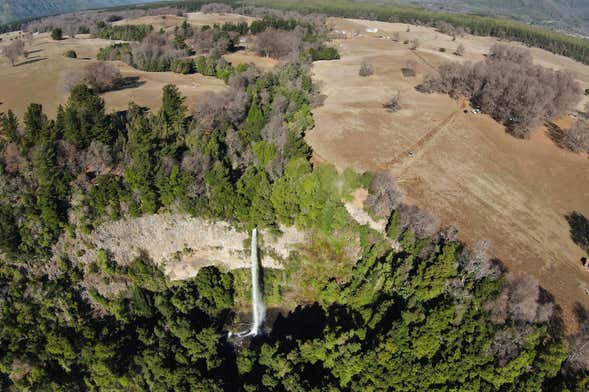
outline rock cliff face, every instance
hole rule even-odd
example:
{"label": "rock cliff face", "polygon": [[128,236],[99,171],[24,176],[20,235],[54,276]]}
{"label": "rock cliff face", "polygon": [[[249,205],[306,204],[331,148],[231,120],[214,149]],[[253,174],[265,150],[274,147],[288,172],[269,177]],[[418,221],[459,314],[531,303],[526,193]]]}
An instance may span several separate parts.
{"label": "rock cliff face", "polygon": [[[153,261],[162,266],[171,279],[186,279],[194,276],[202,266],[215,265],[225,269],[250,268],[249,251],[249,232],[239,231],[225,222],[214,222],[179,214],[159,214],[136,218],[129,218],[117,221],[107,222],[101,225],[88,235],[82,236],[81,240],[75,241],[64,239],[59,243],[61,251],[66,252],[73,261],[89,264],[96,260],[96,252],[103,248],[119,264],[126,265],[141,253],[148,255]],[[306,241],[305,234],[293,228],[281,228],[282,235],[275,235],[264,229],[259,234],[259,246],[262,266],[266,268],[281,268],[282,262],[296,246]],[[75,244],[83,244],[84,253],[75,248]]]}

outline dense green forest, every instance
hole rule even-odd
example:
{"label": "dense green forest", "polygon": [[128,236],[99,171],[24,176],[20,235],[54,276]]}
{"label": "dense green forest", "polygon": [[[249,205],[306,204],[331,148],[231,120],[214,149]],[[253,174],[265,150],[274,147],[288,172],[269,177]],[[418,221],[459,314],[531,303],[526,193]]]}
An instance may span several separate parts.
{"label": "dense green forest", "polygon": [[[313,125],[312,107],[319,101],[308,70],[313,58],[337,58],[337,52],[326,49],[322,27],[301,16],[291,21],[269,21],[258,33],[294,30],[304,25],[301,47],[293,48],[295,55],[269,72],[226,64],[230,74],[209,72],[227,82],[226,91],[208,96],[189,111],[179,90],[173,85],[163,87],[161,109],[154,112],[131,103],[126,111],[106,113],[104,100],[86,85],[76,85],[54,119],[47,118],[40,104],[31,104],[21,120],[10,111],[0,116],[0,390],[14,391],[330,391],[431,390],[490,391],[587,390],[586,329],[570,340],[564,336],[558,310],[538,284],[529,277],[507,275],[479,249],[466,249],[449,228],[440,230],[422,210],[401,204],[391,179],[382,173],[337,172],[331,165],[312,166],[304,135]],[[264,273],[264,293],[268,303],[286,308],[265,334],[237,342],[226,334],[238,319],[236,304],[248,295],[247,272],[202,268],[193,279],[172,282],[148,254],[140,253],[130,263],[122,263],[84,239],[102,222],[164,212],[174,212],[229,222],[242,231],[260,226],[279,234],[281,226],[292,226],[311,235],[308,245],[291,253],[282,270]],[[386,236],[353,221],[343,204],[359,186],[370,190],[367,210],[388,220]],[[97,256],[88,263],[80,256],[91,249]],[[212,34],[224,43],[225,34]]]}
{"label": "dense green forest", "polygon": [[153,26],[149,25],[129,25],[117,26],[113,25],[113,26],[104,27],[100,29],[96,35],[100,38],[113,40],[134,41],[141,41],[153,30]]}

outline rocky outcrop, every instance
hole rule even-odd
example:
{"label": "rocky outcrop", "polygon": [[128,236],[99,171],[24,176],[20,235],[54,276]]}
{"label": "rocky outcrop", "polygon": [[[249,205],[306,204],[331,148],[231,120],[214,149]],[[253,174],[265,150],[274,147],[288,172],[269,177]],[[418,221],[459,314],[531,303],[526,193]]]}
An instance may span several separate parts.
{"label": "rocky outcrop", "polygon": [[[181,280],[195,276],[200,268],[210,265],[215,265],[225,269],[249,268],[249,232],[240,231],[225,222],[215,222],[180,214],[158,214],[134,218],[129,218],[103,223],[89,234],[76,241],[61,241],[62,248],[73,261],[89,264],[96,260],[96,252],[103,248],[118,264],[126,265],[141,253],[148,255],[154,262],[162,266],[171,279]],[[259,235],[260,239],[259,246],[262,266],[266,268],[282,268],[282,263],[296,247],[306,241],[305,234],[293,228],[282,227],[279,233],[274,234],[267,230],[262,230]],[[83,245],[83,251],[75,248]]]}

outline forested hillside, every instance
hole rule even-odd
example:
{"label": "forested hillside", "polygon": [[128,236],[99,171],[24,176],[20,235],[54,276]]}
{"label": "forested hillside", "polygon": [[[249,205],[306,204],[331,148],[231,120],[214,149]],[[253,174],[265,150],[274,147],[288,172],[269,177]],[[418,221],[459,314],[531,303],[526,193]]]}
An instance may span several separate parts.
{"label": "forested hillside", "polygon": [[[491,260],[484,240],[470,249],[458,241],[456,231],[417,206],[404,204],[393,178],[387,173],[339,171],[329,164],[313,165],[305,134],[314,126],[313,109],[323,102],[310,74],[313,61],[340,59],[339,51],[328,42],[329,30],[322,16],[270,10],[252,10],[258,20],[191,27],[187,22],[167,32],[144,27],[95,26],[99,36],[131,40],[102,48],[98,54],[99,63],[71,84],[69,99],[51,119],[40,104],[32,103],[20,119],[10,109],[0,116],[0,390],[14,391],[452,391],[585,391],[589,382],[589,331],[585,309],[578,308],[579,327],[574,336],[565,337],[560,309],[531,276],[504,273],[498,260]],[[205,266],[191,280],[171,281],[144,248],[126,261],[87,239],[104,222],[170,212],[226,222],[239,230],[265,229],[278,235],[287,226],[309,234],[309,241],[291,252],[280,270],[265,269],[262,280],[264,300],[284,311],[262,334],[240,340],[231,334],[243,317],[236,303],[250,291],[246,270],[227,271]],[[175,84],[164,85],[158,111],[130,103],[124,111],[108,112],[101,92],[121,87],[122,75],[105,61],[116,59],[147,72],[198,73],[225,81],[226,89],[199,101],[191,109]],[[281,61],[267,73],[247,64],[233,65],[223,58],[247,35],[255,53]],[[386,230],[377,231],[352,219],[345,205],[360,186],[368,191],[365,212],[386,221]],[[226,10],[227,5],[214,5],[208,11]]]}
{"label": "forested hillside", "polygon": [[434,10],[439,10],[452,12],[471,13],[492,16],[503,16],[522,20],[531,23],[547,27],[551,27],[568,32],[576,32],[589,36],[589,0],[464,0],[401,0],[401,3],[416,4]]}
{"label": "forested hillside", "polygon": [[0,3],[0,23],[8,23],[22,20],[26,20],[44,16],[89,9],[109,7],[139,3],[147,3],[155,0],[25,0],[3,0]]}

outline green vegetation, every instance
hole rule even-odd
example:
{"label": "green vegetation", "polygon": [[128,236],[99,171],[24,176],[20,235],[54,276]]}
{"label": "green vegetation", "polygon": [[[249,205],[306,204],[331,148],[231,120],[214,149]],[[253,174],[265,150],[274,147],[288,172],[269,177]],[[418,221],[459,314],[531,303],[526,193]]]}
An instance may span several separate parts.
{"label": "green vegetation", "polygon": [[149,25],[110,25],[112,26],[105,27],[99,30],[96,35],[100,38],[106,39],[128,41],[140,41],[144,39],[149,33],[153,31],[153,26]]}
{"label": "green vegetation", "polygon": [[97,60],[107,61],[111,61],[116,60],[121,61],[123,57],[130,53],[130,45],[127,43],[119,43],[100,49],[97,55]]}
{"label": "green vegetation", "polygon": [[71,58],[77,58],[77,53],[73,50],[69,50],[64,53],[65,58],[66,57]]}
{"label": "green vegetation", "polygon": [[253,34],[257,34],[262,32],[270,28],[282,30],[294,30],[299,24],[296,20],[290,19],[283,19],[270,16],[266,16],[260,20],[253,21],[250,25],[250,32]]}
{"label": "green vegetation", "polygon": [[54,40],[62,40],[63,38],[63,33],[61,28],[56,28],[51,31],[51,38]]}
{"label": "green vegetation", "polygon": [[191,59],[181,59],[173,62],[171,66],[171,71],[176,73],[187,74],[191,74],[195,72],[195,68],[194,61]]}
{"label": "green vegetation", "polygon": [[[589,383],[583,331],[568,343],[553,305],[535,281],[526,277],[504,276],[480,249],[468,250],[417,208],[399,204],[398,195],[387,175],[336,171],[331,165],[312,166],[304,135],[313,125],[311,106],[317,96],[309,75],[309,56],[304,52],[295,62],[284,62],[266,74],[253,68],[233,67],[210,53],[195,60],[171,61],[169,66],[181,72],[189,68],[227,80],[227,90],[200,100],[190,115],[176,85],[163,87],[161,109],[155,113],[131,103],[126,111],[106,113],[103,99],[83,84],[73,88],[66,104],[58,108],[56,119],[48,119],[40,104],[31,104],[20,123],[11,111],[0,115],[0,365],[0,390],[39,391],[333,391],[428,390],[493,391],[584,390]],[[171,212],[227,221],[239,229],[262,228],[278,235],[282,226],[293,226],[308,233],[310,240],[289,255],[282,271],[264,270],[264,296],[269,305],[293,310],[277,318],[269,334],[242,341],[237,349],[228,338],[226,331],[249,316],[236,313],[247,309],[250,289],[247,270],[224,272],[214,267],[203,267],[194,278],[172,283],[142,250],[127,261],[115,260],[108,250],[98,248],[87,235],[104,221],[163,212]],[[371,213],[388,219],[387,237],[353,221],[344,205],[359,186],[371,191],[366,203]],[[126,56],[131,44],[101,50],[103,56]],[[321,49],[322,37],[313,37]]]}
{"label": "green vegetation", "polygon": [[316,49],[312,48],[310,51],[311,56],[313,61],[326,60],[336,60],[341,58],[336,48],[330,47],[321,47]]}

